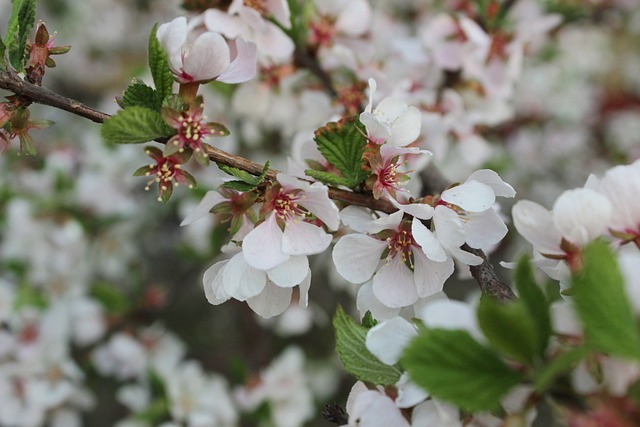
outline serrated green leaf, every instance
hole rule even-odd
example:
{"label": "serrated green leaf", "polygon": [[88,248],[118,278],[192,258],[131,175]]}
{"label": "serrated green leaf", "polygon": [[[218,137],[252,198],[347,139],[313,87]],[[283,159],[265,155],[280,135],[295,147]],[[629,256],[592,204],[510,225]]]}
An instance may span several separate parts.
{"label": "serrated green leaf", "polygon": [[167,54],[162,47],[159,42],[156,35],[158,25],[156,23],[152,29],[149,39],[148,48],[148,62],[155,86],[161,101],[172,94],[173,78],[173,74],[169,67],[169,62]]}
{"label": "serrated green leaf", "polygon": [[558,377],[573,370],[578,363],[588,354],[588,350],[584,347],[578,347],[561,354],[550,361],[546,362],[536,374],[534,382],[536,390],[543,393],[551,387],[556,379]]}
{"label": "serrated green leaf", "polygon": [[351,182],[347,179],[336,175],[332,173],[323,171],[318,171],[310,169],[309,170],[305,170],[305,174],[325,184],[332,186],[343,186],[350,187]]}
{"label": "serrated green leaf", "polygon": [[157,91],[150,87],[140,80],[136,80],[128,86],[123,95],[122,100],[122,104],[123,108],[137,106],[144,107],[159,112],[162,105],[162,101]]}
{"label": "serrated green leaf", "polygon": [[618,266],[615,255],[606,242],[596,241],[587,246],[583,253],[583,260],[584,268],[573,278],[572,287],[575,306],[584,326],[584,331],[587,345],[607,353],[614,355],[636,359],[640,359],[640,334],[629,302],[626,294],[622,275]]}
{"label": "serrated green leaf", "polygon": [[358,116],[352,116],[336,122],[331,122],[316,130],[314,139],[320,152],[332,166],[339,170],[348,183],[347,187],[354,188],[361,183],[367,178],[367,173],[362,168],[363,161],[362,159],[363,149],[366,144],[365,130],[363,125],[360,122]]}
{"label": "serrated green leaf", "polygon": [[333,318],[333,324],[336,335],[336,350],[346,370],[358,379],[362,381],[380,385],[389,385],[394,384],[399,380],[401,373],[399,369],[393,366],[386,365],[381,362],[372,354],[368,350],[365,345],[366,336],[368,329],[357,323],[347,315],[341,307],[338,307]]}
{"label": "serrated green leaf", "polygon": [[228,181],[222,184],[222,187],[242,192],[246,192],[254,190],[256,187],[256,185],[246,183],[246,182],[235,180],[231,181]]}
{"label": "serrated green leaf", "polygon": [[498,408],[500,399],[509,392],[509,390],[523,379],[522,375],[508,367],[494,351],[480,344],[465,331],[461,330],[427,329],[422,331],[418,337],[413,340],[405,350],[400,363],[408,372],[414,382],[427,390],[434,397],[448,401],[469,412],[490,411]]}
{"label": "serrated green leaf", "polygon": [[536,351],[539,356],[543,355],[545,351],[552,333],[551,319],[549,311],[549,303],[544,293],[536,282],[531,264],[527,258],[522,258],[518,264],[515,273],[515,283],[519,296],[531,319],[534,323],[537,331]]}
{"label": "serrated green leaf", "polygon": [[7,29],[6,38],[6,48],[8,52],[9,61],[13,68],[18,71],[22,71],[26,54],[26,45],[29,34],[35,23],[36,0],[13,0],[13,5],[12,12]]}
{"label": "serrated green leaf", "polygon": [[104,282],[99,282],[92,285],[90,293],[97,300],[98,300],[108,313],[113,314],[122,314],[129,310],[131,305],[129,299],[124,295],[122,291],[117,288],[112,284]]}
{"label": "serrated green leaf", "polygon": [[538,332],[535,324],[528,312],[525,305],[520,300],[504,304],[498,302],[490,297],[486,296],[481,299],[477,313],[480,328],[492,346],[501,353],[523,364],[531,366],[534,358],[537,354]]}
{"label": "serrated green leaf", "polygon": [[101,131],[101,135],[106,141],[119,144],[127,144],[144,143],[158,138],[171,136],[168,132],[167,127],[159,113],[147,108],[134,106],[121,110],[113,116],[106,120],[102,126]]}

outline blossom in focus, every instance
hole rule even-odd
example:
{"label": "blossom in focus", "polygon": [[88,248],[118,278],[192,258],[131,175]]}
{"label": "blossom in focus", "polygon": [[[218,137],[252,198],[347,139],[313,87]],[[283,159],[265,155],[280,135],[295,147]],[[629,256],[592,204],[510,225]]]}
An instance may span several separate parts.
{"label": "blossom in focus", "polygon": [[406,102],[396,98],[385,98],[373,109],[373,99],[377,86],[375,79],[369,79],[369,85],[370,91],[369,98],[369,102],[364,112],[360,114],[360,121],[364,124],[367,129],[369,139],[378,144],[386,143],[390,145],[401,147],[407,146],[416,140],[420,134],[422,120],[420,112],[416,107],[408,106]]}
{"label": "blossom in focus", "polygon": [[140,168],[134,172],[134,176],[153,176],[144,189],[148,191],[154,182],[158,184],[159,194],[158,201],[167,202],[170,198],[173,191],[173,187],[180,184],[184,184],[191,188],[195,187],[196,182],[194,177],[190,174],[182,169],[182,165],[188,160],[190,153],[184,152],[178,152],[172,155],[165,157],[160,149],[153,147],[147,147],[144,152],[156,162]]}
{"label": "blossom in focus", "polygon": [[190,31],[186,17],[178,17],[170,22],[159,26],[157,30],[157,38],[167,53],[169,58],[170,67],[179,83],[203,83],[213,80],[229,83],[238,83],[246,81],[254,77],[256,73],[256,45],[240,39],[228,41],[219,33],[211,31],[207,31],[196,36],[194,40],[190,40]]}
{"label": "blossom in focus", "polygon": [[408,175],[411,171],[403,171],[404,162],[399,162],[399,158],[404,155],[411,154],[432,154],[428,151],[424,150],[420,150],[416,147],[397,147],[386,143],[379,147],[379,152],[369,157],[369,163],[371,167],[371,174],[367,181],[367,186],[371,188],[374,198],[378,199],[381,198],[396,199],[396,192],[403,191],[402,184],[410,179]]}
{"label": "blossom in focus", "polygon": [[181,152],[187,149],[193,151],[195,159],[203,165],[207,167],[209,160],[204,145],[203,140],[210,136],[224,136],[230,133],[223,125],[212,122],[203,123],[203,119],[204,105],[202,97],[198,96],[191,102],[186,111],[177,111],[167,106],[162,107],[162,116],[165,122],[171,127],[177,131],[176,135],[172,136],[165,146],[164,152],[164,156],[169,156],[177,152]]}

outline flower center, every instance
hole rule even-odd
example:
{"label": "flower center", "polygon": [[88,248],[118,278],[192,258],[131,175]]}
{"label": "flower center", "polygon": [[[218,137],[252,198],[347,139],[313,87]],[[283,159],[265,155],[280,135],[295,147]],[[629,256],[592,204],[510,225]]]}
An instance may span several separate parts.
{"label": "flower center", "polygon": [[334,20],[328,17],[321,17],[316,21],[312,22],[310,26],[310,41],[312,45],[321,46],[328,46],[332,44],[332,40],[335,33]]}
{"label": "flower center", "polygon": [[302,198],[301,195],[294,191],[288,192],[281,188],[277,196],[273,201],[273,210],[275,215],[281,220],[285,222],[303,220],[309,215],[308,212],[298,205],[298,201]]}
{"label": "flower center", "polygon": [[408,267],[413,270],[414,266],[413,259],[413,253],[412,246],[418,246],[413,237],[410,228],[410,224],[407,222],[403,222],[399,227],[396,233],[392,236],[387,238],[387,245],[388,253],[386,258],[387,262],[397,256],[400,256],[403,263]]}
{"label": "flower center", "polygon": [[265,16],[267,11],[266,8],[265,1],[263,0],[244,0],[244,5],[255,10],[262,15]]}
{"label": "flower center", "polygon": [[195,120],[191,117],[185,114],[178,119],[180,123],[180,127],[178,130],[180,138],[185,145],[189,145],[200,141],[203,135],[202,129],[201,122]]}

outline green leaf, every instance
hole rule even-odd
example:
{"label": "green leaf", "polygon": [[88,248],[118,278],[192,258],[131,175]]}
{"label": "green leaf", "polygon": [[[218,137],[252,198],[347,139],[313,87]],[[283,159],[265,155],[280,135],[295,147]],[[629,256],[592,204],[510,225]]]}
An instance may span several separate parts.
{"label": "green leaf", "polygon": [[477,342],[464,330],[425,329],[416,337],[405,350],[400,363],[408,372],[414,382],[427,390],[434,397],[448,401],[469,412],[488,411],[498,409],[500,398],[507,394],[509,390],[523,379],[521,374],[509,368],[495,352]]}
{"label": "green leaf", "polygon": [[246,171],[226,165],[218,163],[219,168],[226,173],[239,179],[239,180],[224,182],[223,187],[240,191],[245,192],[254,190],[259,185],[263,182],[269,169],[269,162],[267,161],[264,166],[260,176],[255,176]]}
{"label": "green leaf", "polygon": [[235,180],[231,181],[223,182],[222,186],[229,189],[236,190],[242,192],[246,192],[254,190],[256,187],[256,185],[249,184],[243,181]]}
{"label": "green leaf", "polygon": [[141,80],[135,79],[132,84],[129,85],[123,94],[122,103],[123,108],[135,106],[144,107],[159,112],[162,106],[162,100],[156,90],[147,85]]}
{"label": "green leaf", "polygon": [[12,13],[9,21],[5,39],[10,63],[15,70],[22,71],[26,54],[26,45],[29,34],[35,23],[36,0],[13,0],[13,4]]}
{"label": "green leaf", "polygon": [[547,361],[537,373],[536,371],[535,379],[534,381],[536,390],[543,393],[552,387],[555,380],[560,376],[573,370],[578,363],[588,354],[588,350],[584,347],[578,347],[561,354],[550,361]]}
{"label": "green leaf", "polygon": [[314,139],[320,152],[327,160],[332,165],[339,170],[348,183],[347,187],[354,188],[367,179],[367,173],[362,169],[363,159],[362,161],[363,149],[366,144],[365,130],[364,126],[360,123],[358,116],[352,116],[336,122],[331,122],[316,130]]}
{"label": "green leaf", "polygon": [[156,23],[152,29],[149,39],[148,48],[148,62],[155,86],[161,101],[172,94],[173,78],[173,74],[169,67],[169,62],[167,54],[162,47],[159,42],[156,35],[158,25]]}
{"label": "green leaf", "polygon": [[368,329],[369,329],[378,324],[378,321],[375,319],[370,311],[367,311],[364,316],[362,320],[362,325]]}
{"label": "green leaf", "polygon": [[537,354],[543,356],[549,341],[552,331],[551,320],[549,310],[549,303],[543,291],[537,284],[535,280],[533,270],[527,258],[522,258],[518,264],[515,273],[515,283],[520,299],[536,329],[537,337],[535,345]]}
{"label": "green leaf", "polygon": [[101,135],[106,141],[119,144],[131,144],[148,142],[158,138],[171,136],[161,116],[158,112],[143,107],[133,106],[119,111],[119,112],[105,121],[101,129]]}
{"label": "green leaf", "polygon": [[333,318],[333,324],[336,335],[336,350],[346,370],[360,380],[378,385],[386,385],[395,384],[400,378],[401,372],[397,367],[385,365],[369,352],[365,345],[365,341],[368,328],[357,323],[347,315],[341,307],[338,307]]}
{"label": "green leaf", "polygon": [[39,308],[43,308],[47,307],[47,300],[42,291],[32,286],[28,282],[22,281],[18,287],[14,301],[14,308],[19,309],[28,306]]}
{"label": "green leaf", "polygon": [[348,179],[341,177],[329,172],[319,171],[308,169],[310,170],[305,170],[305,174],[325,184],[333,186],[343,186],[350,187],[351,182]]}
{"label": "green leaf", "polygon": [[6,70],[6,64],[5,57],[6,47],[0,36],[0,70]]}
{"label": "green leaf", "polygon": [[636,359],[640,359],[640,334],[630,304],[626,295],[622,276],[614,254],[606,242],[597,241],[584,248],[583,259],[584,268],[574,277],[572,285],[575,307],[583,323],[586,341],[587,345],[607,353],[614,355]]}
{"label": "green leaf", "polygon": [[485,296],[481,299],[477,313],[480,328],[494,348],[506,356],[510,357],[523,364],[531,366],[534,357],[537,353],[538,331],[524,304],[520,300],[503,304],[490,297]]}
{"label": "green leaf", "polygon": [[90,294],[100,302],[107,312],[113,314],[124,314],[131,306],[129,299],[124,295],[122,291],[112,284],[105,282],[96,282],[91,288]]}

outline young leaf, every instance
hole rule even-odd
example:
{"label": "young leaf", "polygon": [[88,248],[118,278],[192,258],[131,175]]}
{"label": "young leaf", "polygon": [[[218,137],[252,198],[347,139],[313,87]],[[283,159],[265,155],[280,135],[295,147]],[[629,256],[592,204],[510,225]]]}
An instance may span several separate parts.
{"label": "young leaf", "polygon": [[331,122],[316,130],[314,139],[320,152],[327,160],[332,165],[339,170],[348,183],[347,187],[354,188],[361,183],[367,178],[367,173],[362,169],[363,159],[362,161],[363,148],[366,143],[366,139],[364,135],[365,130],[357,116],[352,116],[336,122]]}
{"label": "young leaf", "polygon": [[26,52],[26,45],[29,34],[35,23],[36,0],[13,0],[13,4],[12,13],[9,22],[5,39],[8,52],[9,61],[13,68],[18,71],[22,71]]}
{"label": "young leaf", "polygon": [[159,112],[162,106],[162,101],[157,91],[146,85],[143,81],[135,79],[133,83],[128,86],[123,95],[122,100],[122,104],[123,108],[134,106],[144,107]]}
{"label": "young leaf", "polygon": [[169,67],[168,56],[160,44],[156,36],[157,28],[157,24],[155,24],[150,34],[148,46],[148,62],[156,89],[160,100],[164,100],[168,96],[172,94],[173,79],[173,75]]}
{"label": "young leaf", "polygon": [[0,36],[0,70],[6,70],[5,54],[6,48],[6,47]]}
{"label": "young leaf", "polygon": [[584,347],[572,348],[566,352],[561,354],[550,361],[544,364],[536,374],[534,382],[536,390],[543,393],[550,388],[557,377],[573,370],[578,363],[588,354],[588,350]]}
{"label": "young leaf", "polygon": [[257,186],[245,182],[237,180],[232,180],[234,181],[228,181],[223,183],[222,186],[229,189],[236,190],[242,192],[246,192],[254,190]]}
{"label": "young leaf", "polygon": [[119,144],[131,144],[148,142],[157,138],[170,136],[167,132],[168,129],[159,113],[143,107],[133,106],[120,111],[110,118],[105,121],[101,129],[101,135],[106,141]]}
{"label": "young leaf", "polygon": [[269,162],[267,161],[260,175],[259,176],[255,176],[246,171],[219,163],[218,166],[222,171],[239,179],[240,180],[229,181],[223,184],[223,187],[245,192],[253,190],[264,181],[266,174],[269,169]]}
{"label": "young leaf", "polygon": [[437,398],[446,400],[469,412],[488,411],[498,408],[500,399],[514,386],[523,379],[521,374],[509,368],[496,353],[474,340],[468,332],[461,330],[426,329],[406,347],[400,363],[409,373],[412,380]]}
{"label": "young leaf", "polygon": [[319,171],[308,169],[310,170],[305,170],[305,174],[325,184],[332,186],[345,186],[349,187],[351,183],[348,179],[341,177],[329,172]]}
{"label": "young leaf", "polygon": [[576,309],[584,325],[586,343],[592,347],[610,354],[640,360],[640,334],[629,302],[624,288],[623,277],[618,266],[614,253],[605,242],[596,241],[585,248],[583,255],[584,268],[574,277],[572,285],[573,295]]}
{"label": "young leaf", "polygon": [[523,364],[531,366],[534,358],[538,353],[537,349],[539,340],[536,324],[530,316],[525,305],[520,300],[505,304],[500,303],[490,297],[483,297],[480,302],[477,313],[479,324],[484,334],[495,349]]}
{"label": "young leaf", "polygon": [[552,332],[551,321],[549,310],[549,303],[543,291],[537,284],[535,280],[532,268],[527,258],[522,258],[518,264],[515,273],[515,283],[520,299],[527,311],[529,316],[534,323],[537,331],[536,350],[539,356],[543,355]]}
{"label": "young leaf", "polygon": [[336,335],[336,350],[346,370],[353,375],[359,380],[379,385],[387,385],[394,384],[399,380],[401,373],[399,369],[393,366],[385,365],[369,352],[365,345],[365,341],[368,328],[357,323],[347,315],[341,307],[338,307],[333,319],[333,324]]}

